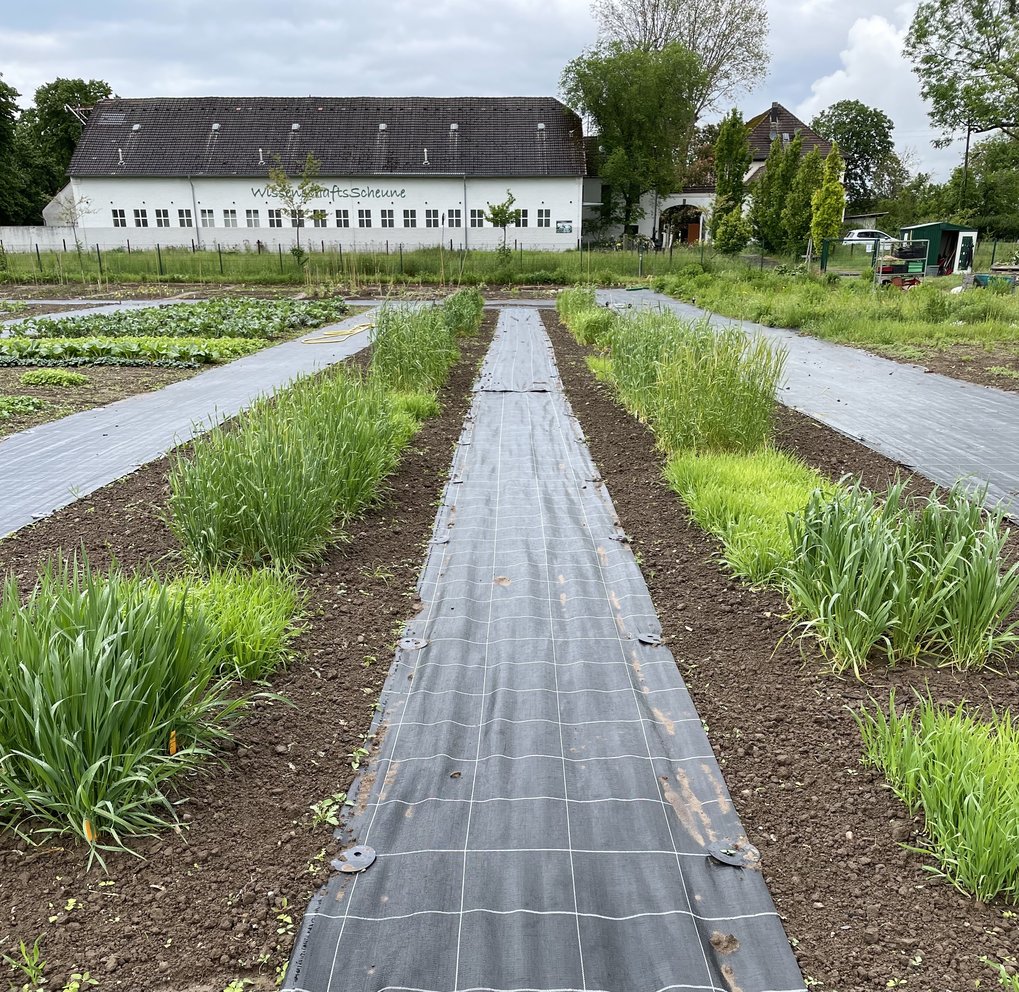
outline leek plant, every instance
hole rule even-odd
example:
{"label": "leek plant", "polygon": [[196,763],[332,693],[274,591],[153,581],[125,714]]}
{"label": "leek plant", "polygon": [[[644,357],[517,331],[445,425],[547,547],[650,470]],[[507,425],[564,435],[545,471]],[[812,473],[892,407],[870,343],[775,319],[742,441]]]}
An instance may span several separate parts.
{"label": "leek plant", "polygon": [[1019,828],[1019,729],[1008,710],[984,720],[960,706],[950,708],[936,705],[930,698],[920,698],[913,709],[898,713],[893,693],[886,713],[882,705],[864,706],[854,714],[862,735],[867,763],[879,768],[912,815],[923,813],[929,852],[939,865],[934,869],[963,891],[985,901],[1001,896],[1014,903],[1019,902],[1019,858],[1015,855]]}
{"label": "leek plant", "polygon": [[1019,564],[1005,568],[1003,551],[1008,535],[1000,511],[985,518],[979,501],[969,498],[958,486],[943,495],[936,492],[913,508],[904,500],[904,483],[892,486],[882,502],[858,485],[832,494],[814,493],[801,513],[790,518],[789,529],[794,554],[782,571],[782,582],[805,632],[815,637],[836,671],[851,669],[858,676],[876,653],[890,664],[928,659],[965,668],[986,664],[1017,644],[1016,623],[1007,620],[1019,604]]}
{"label": "leek plant", "polygon": [[114,571],[99,576],[76,557],[73,562],[45,566],[34,589],[24,598],[14,578],[6,579],[0,598],[0,699],[0,823],[12,828],[75,834],[100,847],[121,848],[127,836],[151,833],[176,822],[175,806],[166,788],[172,778],[198,765],[227,733],[245,702],[230,691],[230,677],[220,673],[230,653],[204,611],[182,590],[178,595]]}

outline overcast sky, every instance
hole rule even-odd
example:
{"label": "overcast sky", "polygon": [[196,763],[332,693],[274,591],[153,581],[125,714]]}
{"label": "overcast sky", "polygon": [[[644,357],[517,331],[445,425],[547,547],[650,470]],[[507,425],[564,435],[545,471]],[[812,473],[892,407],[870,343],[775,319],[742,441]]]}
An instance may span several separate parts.
{"label": "overcast sky", "polygon": [[[0,70],[28,104],[36,86],[58,76],[106,79],[119,96],[246,95],[557,95],[561,67],[596,38],[587,0],[169,0],[154,4],[123,0],[47,0],[41,3],[5,3],[0,31]],[[932,150],[927,115],[902,45],[917,0],[767,0],[771,16],[770,45],[774,56],[768,77],[738,103],[749,117],[780,101],[805,121],[837,100],[853,98],[883,109],[895,122],[898,147],[915,151],[917,167],[943,178],[961,157],[961,143],[945,151]]]}

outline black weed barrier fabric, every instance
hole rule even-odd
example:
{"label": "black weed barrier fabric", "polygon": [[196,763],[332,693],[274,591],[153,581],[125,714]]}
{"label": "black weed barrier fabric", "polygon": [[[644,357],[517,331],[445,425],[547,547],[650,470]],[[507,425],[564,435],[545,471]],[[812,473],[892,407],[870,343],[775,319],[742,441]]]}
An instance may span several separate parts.
{"label": "black weed barrier fabric", "polygon": [[[344,840],[374,848],[378,859],[362,874],[334,875],[306,914],[284,986],[290,992],[477,992],[481,990],[622,992],[802,990],[802,978],[691,701],[668,649],[656,645],[661,630],[641,575],[562,391],[547,337],[535,310],[504,310],[462,435],[420,585],[421,611],[401,642],[376,729],[378,752],[361,780]],[[708,854],[711,848],[747,865],[725,865]]]}
{"label": "black weed barrier fabric", "polygon": [[792,331],[718,316],[649,291],[628,292],[599,291],[599,300],[621,311],[644,308],[670,310],[684,320],[707,320],[715,327],[734,325],[784,348],[788,353],[785,378],[777,393],[778,400],[946,487],[960,481],[976,494],[986,489],[986,506],[999,507],[1014,520],[1019,520],[1019,394],[934,374],[919,366],[906,364]]}

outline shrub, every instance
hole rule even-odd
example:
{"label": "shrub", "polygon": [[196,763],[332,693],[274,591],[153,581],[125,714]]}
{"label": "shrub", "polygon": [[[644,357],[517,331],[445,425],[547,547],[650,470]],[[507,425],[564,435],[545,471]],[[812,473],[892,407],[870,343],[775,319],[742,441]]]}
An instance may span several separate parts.
{"label": "shrub", "polygon": [[177,456],[170,470],[169,522],[192,562],[207,568],[236,564],[291,564],[319,554],[335,531],[374,500],[408,438],[408,417],[394,417],[394,405],[379,382],[366,380],[341,368],[317,378],[305,379],[272,397],[258,401],[234,429],[216,428],[195,442],[191,454]]}
{"label": "shrub", "polygon": [[1019,903],[1019,862],[1015,855],[1019,826],[1019,731],[1008,710],[984,722],[961,706],[950,708],[935,705],[930,698],[920,698],[913,710],[897,714],[894,693],[889,700],[887,716],[881,707],[863,708],[855,714],[863,738],[866,762],[881,769],[893,789],[914,816],[922,811],[931,854],[941,866],[939,872],[961,889],[987,902],[1000,895]]}
{"label": "shrub", "polygon": [[54,386],[66,388],[72,388],[89,385],[91,381],[87,375],[69,370],[57,368],[41,368],[27,371],[20,376],[20,381],[23,385],[32,386]]}
{"label": "shrub", "polygon": [[76,560],[46,567],[25,602],[14,578],[5,581],[0,603],[0,675],[0,821],[15,828],[41,824],[43,832],[72,833],[108,847],[121,847],[126,836],[149,833],[177,821],[173,803],[164,790],[169,779],[205,759],[213,742],[227,736],[229,723],[244,702],[228,695],[228,681],[217,674],[226,654],[202,610],[191,608],[186,594],[174,595],[113,571],[101,576]]}
{"label": "shrub", "polygon": [[802,512],[789,520],[794,553],[783,573],[783,582],[806,632],[816,637],[836,671],[851,668],[858,675],[877,651],[891,664],[925,658],[965,667],[983,664],[1017,642],[1016,623],[1004,625],[1019,603],[1019,564],[1004,568],[1003,549],[1008,536],[1000,512],[985,518],[978,501],[972,500],[959,488],[917,501],[918,509],[905,505],[901,482],[890,489],[883,503],[858,485],[830,496],[815,494]]}

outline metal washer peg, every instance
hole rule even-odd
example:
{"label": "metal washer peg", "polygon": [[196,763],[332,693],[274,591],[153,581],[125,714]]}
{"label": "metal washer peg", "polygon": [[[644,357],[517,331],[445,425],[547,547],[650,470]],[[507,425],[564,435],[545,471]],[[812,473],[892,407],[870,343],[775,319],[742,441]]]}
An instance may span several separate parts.
{"label": "metal washer peg", "polygon": [[341,873],[358,873],[365,870],[373,864],[377,857],[376,850],[367,846],[359,845],[341,853],[339,857],[331,862],[332,867]]}

